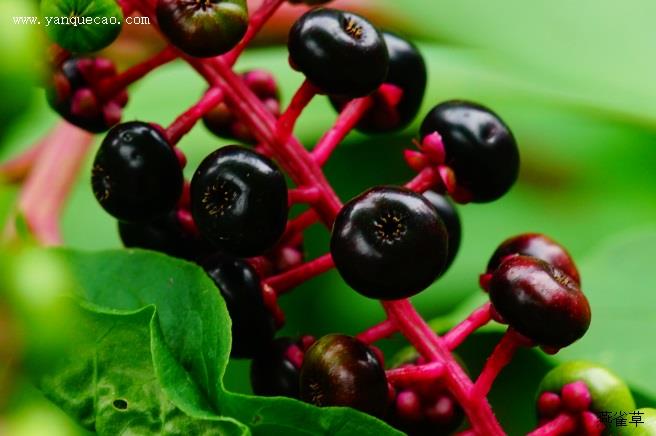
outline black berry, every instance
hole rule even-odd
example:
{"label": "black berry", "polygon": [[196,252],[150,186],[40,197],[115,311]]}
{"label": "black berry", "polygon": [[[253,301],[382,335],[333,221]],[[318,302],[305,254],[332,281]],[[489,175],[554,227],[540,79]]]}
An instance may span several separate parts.
{"label": "black berry", "polygon": [[201,234],[221,251],[240,257],[249,257],[257,255],[272,248],[280,238],[285,230],[288,213],[287,196],[288,192],[284,176],[271,160],[255,152],[241,146],[228,146],[214,152],[204,159],[194,175],[191,184],[191,192],[192,214]]}
{"label": "black berry", "polygon": [[492,273],[501,263],[507,256],[518,255],[531,256],[542,260],[561,270],[567,274],[580,285],[580,276],[574,261],[565,248],[545,235],[534,233],[526,233],[505,240],[494,252],[488,263],[487,272]]}
{"label": "black berry", "polygon": [[284,337],[275,340],[267,347],[261,351],[253,360],[251,366],[251,385],[255,394],[265,396],[284,396],[292,398],[299,398],[299,386],[300,370],[289,357],[288,353],[291,347],[295,347],[299,346],[290,338]]}
{"label": "black berry", "polygon": [[406,298],[423,290],[443,273],[448,257],[448,236],[446,228],[435,209],[426,198],[404,188],[392,187],[377,187],[369,190],[347,203],[337,216],[332,232],[331,251],[337,269],[345,281],[358,292],[368,297],[389,300]]}
{"label": "black berry", "polygon": [[387,74],[389,60],[384,40],[380,32],[370,23],[359,15],[334,9],[319,8],[309,11],[300,18],[290,30],[288,46],[292,66],[304,73],[313,84],[327,93],[355,97],[360,97],[371,93],[383,83]]}
{"label": "black berry", "polygon": [[588,329],[591,318],[589,303],[576,282],[567,274],[548,263],[534,257],[522,256],[512,256],[503,261],[493,274],[489,284],[490,299],[495,308],[508,324],[520,333],[541,345],[558,348],[565,347],[582,337]]}
{"label": "black berry", "polygon": [[195,260],[200,259],[211,252],[210,247],[199,237],[188,232],[182,227],[175,212],[171,212],[148,222],[131,222],[119,221],[118,225],[120,237],[125,247],[147,249],[157,251],[171,256],[189,260]]}
{"label": "black berry", "polygon": [[440,217],[445,224],[448,235],[448,256],[445,271],[451,265],[457,254],[460,246],[462,230],[460,218],[457,210],[452,201],[446,197],[433,191],[426,191],[423,194],[437,211]]}
{"label": "black berry", "polygon": [[363,343],[350,336],[334,334],[322,337],[306,352],[301,370],[300,383],[300,395],[302,400],[320,406],[344,406],[351,407],[376,416],[380,416],[386,411],[388,400],[388,386],[384,370],[373,351]]}
{"label": "black berry", "polygon": [[[369,133],[379,133],[403,129],[414,119],[421,105],[425,92],[427,80],[426,66],[422,55],[412,43],[391,32],[382,32],[387,49],[389,58],[389,70],[384,82],[400,88],[402,96],[397,105],[390,105],[380,91],[373,94],[374,100],[374,106],[368,110],[357,126],[358,130]],[[349,100],[331,95],[331,102],[336,109],[341,110]]]}
{"label": "black berry", "polygon": [[255,271],[246,261],[217,256],[203,264],[206,271],[216,284],[224,299],[232,322],[232,345],[231,356],[238,358],[253,358],[262,350],[266,348],[272,340],[275,332],[275,327],[273,318],[268,311],[263,300],[260,280]]}
{"label": "black berry", "polygon": [[156,10],[158,23],[165,36],[177,47],[189,55],[197,57],[212,57],[225,53],[234,47],[242,38],[247,30],[248,22],[247,4],[245,0],[158,0]]}
{"label": "black berry", "polygon": [[458,185],[468,191],[474,202],[488,202],[498,199],[510,189],[517,179],[519,170],[519,154],[516,142],[510,129],[494,112],[480,105],[464,101],[449,101],[435,106],[426,116],[421,126],[420,133],[422,137],[435,132],[440,134],[444,143],[446,155],[446,164],[454,170]]}
{"label": "black berry", "polygon": [[117,219],[127,221],[148,221],[166,213],[174,207],[181,194],[183,185],[183,174],[174,150],[156,128],[148,124],[140,122],[130,122],[116,126],[107,134],[96,155],[92,171],[92,186],[95,197],[106,211]]}

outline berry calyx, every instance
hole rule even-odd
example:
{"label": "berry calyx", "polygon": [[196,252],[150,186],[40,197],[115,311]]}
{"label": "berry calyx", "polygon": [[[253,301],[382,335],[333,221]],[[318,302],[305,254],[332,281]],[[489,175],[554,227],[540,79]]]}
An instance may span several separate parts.
{"label": "berry calyx", "polygon": [[449,268],[456,256],[460,246],[462,230],[460,218],[457,209],[451,200],[444,196],[439,194],[434,191],[426,191],[423,194],[437,211],[440,217],[445,224],[448,236],[448,254],[445,271]]}
{"label": "berry calyx", "polygon": [[183,176],[176,153],[157,128],[142,122],[130,122],[116,126],[107,134],[96,155],[93,166],[91,179],[94,195],[103,208],[111,215],[120,220],[135,222],[152,220],[172,210],[181,194],[183,186]]}
{"label": "berry calyx", "polygon": [[[373,93],[374,105],[363,116],[356,128],[362,132],[371,133],[381,133],[404,129],[415,117],[420,107],[425,93],[427,78],[426,66],[423,57],[414,44],[407,40],[391,32],[382,32],[389,58],[389,69],[384,82],[398,88],[402,95],[398,102],[393,102],[383,94],[384,90],[380,89]],[[349,100],[331,95],[331,102],[336,109],[341,110]]]}
{"label": "berry calyx", "polygon": [[448,234],[445,226],[436,210],[425,197],[401,187],[375,187],[354,198],[343,207],[334,223],[331,240],[331,252],[336,267],[342,277],[354,290],[370,298],[390,300],[405,298],[422,291],[441,275],[445,268],[448,256]]}
{"label": "berry calyx", "polygon": [[[635,402],[629,389],[625,382],[608,369],[600,365],[584,361],[571,361],[560,365],[548,372],[539,385],[538,392],[539,397],[547,393],[560,394],[567,385],[574,383],[583,382],[590,394],[591,400],[589,409],[596,413],[607,411],[633,411],[635,407]],[[540,415],[540,407],[537,411]]]}
{"label": "berry calyx", "polygon": [[511,131],[499,116],[486,107],[470,102],[454,100],[442,103],[434,107],[425,117],[420,128],[421,138],[436,132],[441,136],[446,152],[446,165],[453,169],[458,186],[466,190],[471,195],[472,201],[482,203],[496,200],[508,192],[517,179],[519,171],[519,154],[516,141]]}
{"label": "berry calyx", "polygon": [[158,0],[156,11],[158,22],[162,31],[171,43],[190,56],[201,57],[212,57],[225,53],[237,45],[246,32],[248,25],[248,16],[246,0],[204,0],[192,1],[170,0]]}
{"label": "berry calyx", "polygon": [[351,407],[375,416],[382,416],[387,407],[388,397],[388,386],[384,370],[373,351],[363,343],[350,336],[333,334],[320,338],[306,352],[301,370],[300,381],[300,396],[302,400],[318,406],[344,406]]}
{"label": "berry calyx", "polygon": [[232,345],[231,356],[237,358],[253,358],[269,345],[273,338],[275,331],[274,321],[267,309],[262,296],[261,282],[254,269],[244,260],[216,256],[204,263],[203,267],[215,283],[224,299],[232,322]]}
{"label": "berry calyx", "polygon": [[526,256],[514,256],[506,259],[493,274],[489,284],[490,299],[494,307],[508,324],[523,335],[543,346],[561,348],[569,345],[583,336],[589,327],[591,316],[589,303],[575,281],[562,271],[539,259]]}
{"label": "berry calyx", "polygon": [[309,81],[326,93],[346,96],[352,98],[364,96],[373,92],[383,83],[387,75],[389,60],[386,46],[382,35],[374,26],[361,16],[351,13],[334,9],[320,8],[309,11],[296,21],[289,33],[288,48],[292,66],[305,74]]}
{"label": "berry calyx", "polygon": [[126,92],[120,92],[115,96],[107,100],[100,98],[95,91],[93,85],[104,79],[108,79],[117,75],[116,68],[110,60],[102,58],[71,58],[63,62],[53,74],[51,82],[46,89],[46,95],[48,103],[58,114],[72,124],[92,133],[102,133],[120,121],[123,107],[127,104],[128,97]]}
{"label": "berry calyx", "polygon": [[564,247],[545,235],[534,233],[526,233],[509,238],[500,244],[491,257],[487,266],[487,273],[492,273],[501,263],[506,257],[514,255],[532,256],[542,260],[550,264],[566,273],[576,282],[580,285],[580,276],[574,261],[571,256]]}
{"label": "berry calyx", "polygon": [[295,346],[298,352],[302,353],[301,346],[291,339],[287,337],[275,339],[268,347],[263,350],[252,360],[250,373],[251,383],[254,394],[265,396],[284,396],[292,398],[299,398],[299,388],[300,368],[290,357],[290,349]]}
{"label": "berry calyx", "polygon": [[223,252],[240,257],[250,257],[258,255],[272,248],[278,241],[284,232],[288,217],[287,190],[285,178],[273,161],[247,148],[238,146],[228,146],[217,150],[205,158],[196,171],[191,182],[191,212],[202,236]]}

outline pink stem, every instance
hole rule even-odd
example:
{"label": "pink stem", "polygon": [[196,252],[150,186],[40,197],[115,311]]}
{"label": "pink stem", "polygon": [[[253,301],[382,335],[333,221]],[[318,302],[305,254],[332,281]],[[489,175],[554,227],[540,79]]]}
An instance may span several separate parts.
{"label": "pink stem", "polygon": [[422,170],[417,176],[405,185],[406,188],[419,193],[422,193],[428,190],[436,187],[436,185],[441,184],[441,180],[439,171],[435,168],[431,167],[427,167]]}
{"label": "pink stem", "polygon": [[312,155],[316,163],[320,166],[325,165],[335,149],[358,123],[366,112],[371,108],[374,103],[372,97],[365,97],[352,100],[348,103],[340,113],[335,123],[330,130],[327,131],[319,141],[313,150]]}
{"label": "pink stem", "polygon": [[575,418],[568,414],[562,413],[552,420],[546,423],[528,434],[527,436],[555,436],[569,434],[575,430],[577,426],[577,422]]}
{"label": "pink stem", "polygon": [[276,130],[276,136],[279,143],[286,143],[291,135],[293,131],[296,122],[302,112],[316,95],[319,90],[306,79],[293,97],[287,109],[279,118]]}
{"label": "pink stem", "polygon": [[[185,57],[190,64],[213,85],[221,86],[229,103],[235,111],[253,131],[260,141],[275,154],[278,161],[297,186],[318,186],[322,193],[322,198],[313,206],[323,223],[330,228],[342,204],[310,153],[292,136],[284,143],[278,142],[274,134],[276,121],[262,103],[222,59],[201,60]],[[416,348],[436,360],[444,362],[447,370],[445,377],[447,386],[465,410],[475,431],[479,433],[494,436],[503,434],[486,398],[470,399],[469,392],[472,387],[472,383],[440,340],[407,300],[383,303],[389,317],[398,325],[400,330]],[[142,8],[142,13],[148,13],[148,9]]]}
{"label": "pink stem", "polygon": [[200,100],[175,120],[166,130],[166,135],[171,145],[176,145],[184,135],[188,133],[201,118],[219,104],[223,99],[223,93],[221,89],[213,87],[206,92]]}
{"label": "pink stem", "polygon": [[239,57],[248,45],[271,17],[286,0],[265,0],[259,8],[250,16],[248,28],[245,35],[237,46],[223,56],[224,61],[229,65],[234,65]]}
{"label": "pink stem", "polygon": [[430,361],[438,361],[445,365],[446,372],[443,379],[448,389],[465,411],[473,428],[478,434],[493,436],[505,434],[497,421],[487,400],[484,396],[476,396],[472,394],[473,385],[471,381],[449,351],[442,340],[419,315],[408,300],[404,299],[395,301],[383,301],[382,303],[390,319],[398,325],[400,331],[420,353]]}
{"label": "pink stem", "polygon": [[278,245],[283,246],[287,245],[298,235],[314,224],[318,222],[319,218],[315,210],[313,209],[308,209],[289,221],[288,222],[285,232]]}
{"label": "pink stem", "polygon": [[77,178],[78,172],[84,162],[92,140],[92,135],[67,123],[61,123],[49,138],[38,158],[31,173],[24,186],[19,198],[19,211],[24,215],[30,229],[38,241],[45,245],[58,245],[62,243],[58,222],[64,204]]}
{"label": "pink stem", "polygon": [[278,295],[282,294],[306,281],[332,269],[334,265],[331,255],[329,253],[320,257],[302,264],[285,272],[269,278],[265,280],[264,284],[274,289]]}
{"label": "pink stem", "polygon": [[142,78],[155,69],[177,58],[177,51],[169,45],[166,48],[151,58],[130,68],[116,76],[102,80],[98,84],[96,88],[97,94],[101,101],[109,100],[122,91],[128,86]]}
{"label": "pink stem", "polygon": [[387,370],[386,374],[388,382],[395,384],[400,384],[404,385],[416,383],[429,383],[437,380],[445,374],[445,365],[440,362],[430,362],[423,365],[403,367]]}
{"label": "pink stem", "polygon": [[479,328],[488,323],[491,319],[491,312],[490,314],[491,303],[487,302],[481,307],[472,312],[467,318],[447,332],[443,337],[445,345],[451,350],[455,349],[464,342],[467,337]]}
{"label": "pink stem", "polygon": [[7,183],[18,183],[23,181],[29,174],[35,163],[49,140],[50,134],[22,153],[8,161],[0,165],[0,182]]}
{"label": "pink stem", "polygon": [[388,319],[380,323],[371,327],[357,335],[356,338],[363,342],[367,344],[371,344],[383,339],[387,338],[391,336],[398,331],[398,329],[394,322]]}
{"label": "pink stem", "polygon": [[301,187],[294,189],[290,189],[288,195],[288,200],[290,205],[297,204],[311,204],[315,202],[320,198],[321,194],[320,190],[315,187]]}
{"label": "pink stem", "polygon": [[473,397],[478,398],[487,396],[491,388],[494,381],[502,370],[509,364],[517,350],[521,347],[529,345],[526,339],[509,327],[508,329],[487,360],[485,365],[475,384],[472,394]]}

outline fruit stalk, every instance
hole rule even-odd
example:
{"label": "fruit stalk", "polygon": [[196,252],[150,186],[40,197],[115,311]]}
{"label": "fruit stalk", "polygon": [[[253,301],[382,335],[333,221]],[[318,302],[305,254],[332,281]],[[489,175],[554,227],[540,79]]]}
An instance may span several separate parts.
{"label": "fruit stalk", "polygon": [[190,131],[193,127],[205,114],[211,110],[223,100],[223,93],[220,88],[212,87],[206,92],[200,100],[181,115],[166,129],[166,137],[171,145],[176,145],[184,135]]}
{"label": "fruit stalk", "polygon": [[575,430],[577,426],[576,419],[571,415],[563,413],[557,416],[557,417],[534,430],[526,436],[555,436],[569,434]]}
{"label": "fruit stalk", "polygon": [[393,384],[402,384],[404,385],[418,383],[430,383],[436,381],[445,374],[445,366],[440,362],[430,362],[430,363],[418,366],[402,367],[386,371],[386,375],[389,382]]}
{"label": "fruit stalk", "polygon": [[135,65],[118,75],[101,81],[96,88],[98,94],[98,98],[102,101],[110,100],[132,83],[136,82],[155,69],[177,58],[176,50],[170,46],[167,47],[151,58],[139,64]]}
{"label": "fruit stalk", "polygon": [[356,338],[363,342],[367,344],[372,344],[378,341],[389,337],[398,331],[398,329],[394,322],[388,319],[367,329],[356,336]]}
{"label": "fruit stalk", "polygon": [[316,163],[320,166],[324,166],[336,148],[351,130],[356,126],[363,116],[373,105],[373,100],[370,96],[353,100],[348,103],[340,113],[335,124],[327,131],[319,141],[312,152],[312,155]]}
{"label": "fruit stalk", "polygon": [[487,360],[485,365],[475,384],[474,388],[471,396],[480,398],[487,396],[494,381],[504,367],[509,364],[517,350],[521,347],[530,345],[527,339],[515,332],[512,328],[508,328],[501,340],[496,346],[492,353]]}
{"label": "fruit stalk", "polygon": [[491,320],[491,303],[488,302],[473,311],[468,317],[453,328],[443,336],[444,341],[447,347],[451,350],[455,349],[464,342],[467,337],[475,331],[486,324]]}
{"label": "fruit stalk", "polygon": [[306,79],[294,95],[288,107],[282,115],[278,118],[276,129],[276,135],[278,143],[285,143],[292,134],[295,124],[302,112],[317,94],[319,90]]}
{"label": "fruit stalk", "polygon": [[273,288],[276,292],[279,295],[323,273],[328,271],[334,267],[332,257],[329,253],[315,259],[304,263],[279,275],[273,276],[265,280],[264,285]]}

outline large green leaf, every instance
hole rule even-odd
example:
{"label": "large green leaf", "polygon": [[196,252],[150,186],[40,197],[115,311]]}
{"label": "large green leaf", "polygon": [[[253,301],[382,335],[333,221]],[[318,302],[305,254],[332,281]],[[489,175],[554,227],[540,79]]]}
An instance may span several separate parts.
{"label": "large green leaf", "polygon": [[[348,408],[318,408],[295,400],[283,398],[264,398],[230,393],[224,389],[222,380],[230,349],[230,320],[219,292],[203,271],[195,265],[155,253],[143,251],[112,251],[93,254],[62,250],[56,251],[68,265],[78,282],[74,293],[91,313],[79,330],[84,340],[73,341],[75,350],[62,368],[54,371],[51,383],[42,384],[46,393],[89,425],[94,421],[101,433],[112,434],[115,429],[99,426],[109,411],[88,405],[88,390],[95,392],[95,385],[89,386],[88,376],[95,374],[93,360],[102,355],[108,359],[106,365],[112,372],[112,379],[102,385],[114,394],[130,387],[125,396],[137,395],[139,411],[168,408],[168,402],[187,415],[178,417],[182,425],[212,426],[202,420],[214,420],[224,417],[245,423],[253,434],[305,435],[310,434],[360,434],[381,435],[398,433],[377,419]],[[144,382],[153,379],[143,375],[154,371],[153,385],[142,386]],[[80,393],[80,386],[87,386],[86,393]]]}

